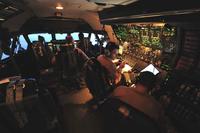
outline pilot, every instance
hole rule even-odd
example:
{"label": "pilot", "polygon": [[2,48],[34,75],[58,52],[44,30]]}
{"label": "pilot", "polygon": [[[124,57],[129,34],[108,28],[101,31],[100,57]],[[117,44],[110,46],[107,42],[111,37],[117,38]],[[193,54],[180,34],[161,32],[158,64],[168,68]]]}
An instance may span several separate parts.
{"label": "pilot", "polygon": [[124,63],[124,62],[120,64],[118,68],[116,66],[113,62],[113,60],[117,57],[119,46],[116,44],[112,42],[109,42],[106,47],[105,50],[104,54],[99,55],[97,58],[97,59],[101,64],[107,71],[109,76],[109,78],[112,82],[115,85],[119,84],[121,80],[121,71],[125,64]]}
{"label": "pilot", "polygon": [[149,72],[145,71],[147,72],[141,72],[140,75],[136,78],[136,82],[134,87],[132,87],[120,86],[115,89],[112,94],[112,97],[115,97],[130,105],[139,110],[143,112],[147,115],[158,122],[162,115],[162,110],[161,106],[153,97],[149,95],[149,92],[155,87],[156,81],[156,77],[153,73]]}

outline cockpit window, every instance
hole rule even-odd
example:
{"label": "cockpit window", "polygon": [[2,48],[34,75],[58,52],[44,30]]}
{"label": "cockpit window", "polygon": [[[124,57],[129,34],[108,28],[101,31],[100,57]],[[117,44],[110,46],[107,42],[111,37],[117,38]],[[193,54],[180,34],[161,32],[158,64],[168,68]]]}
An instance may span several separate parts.
{"label": "cockpit window", "polygon": [[28,44],[23,35],[20,35],[19,38],[19,42],[22,49],[26,50],[28,48]]}
{"label": "cockpit window", "polygon": [[83,36],[87,38],[89,35],[89,33],[82,33],[85,35]]}
{"label": "cockpit window", "polygon": [[[74,40],[79,40],[79,37],[78,36],[80,32],[75,32],[70,35],[72,36]],[[89,33],[83,33],[85,38],[87,38],[89,35]]]}
{"label": "cockpit window", "polygon": [[[56,40],[65,40],[67,35],[67,33],[61,33],[63,34],[59,33],[57,33],[55,34]],[[75,33],[71,33],[71,37],[72,36],[74,40],[79,40],[79,37],[78,36],[80,32],[73,32]],[[89,35],[89,33],[82,33],[85,35],[83,36],[87,38]]]}
{"label": "cockpit window", "polygon": [[10,56],[5,54],[4,52],[1,57],[1,60],[3,60],[10,57]]}
{"label": "cockpit window", "polygon": [[100,39],[104,38],[104,35],[98,34],[98,36]]}
{"label": "cockpit window", "polygon": [[78,34],[80,33],[78,32],[74,32],[76,33],[72,33],[71,36],[72,36],[74,40],[79,40]]}
{"label": "cockpit window", "polygon": [[92,45],[96,45],[97,44],[97,40],[94,33],[92,33],[91,36],[90,40],[92,44]]}
{"label": "cockpit window", "polygon": [[[65,40],[66,36],[67,36],[67,33],[62,33],[62,34],[60,33],[56,33],[55,36],[56,40]],[[94,33],[91,33],[90,40],[90,42],[93,44],[91,45],[95,45],[99,43]],[[78,36],[80,32],[73,32],[75,33],[71,33],[71,37],[72,36],[74,40],[79,40],[79,37]],[[100,40],[104,38],[104,35],[100,34],[98,34],[98,36]],[[89,33],[83,33],[85,38],[88,38],[89,37]]]}
{"label": "cockpit window", "polygon": [[38,41],[38,36],[40,36],[44,37],[46,43],[47,42],[51,42],[52,38],[52,35],[48,33],[39,33],[35,34],[29,34],[28,36],[31,42],[33,43],[34,41]]}
{"label": "cockpit window", "polygon": [[[18,37],[18,41],[14,42],[16,43],[16,48],[15,46],[14,53],[16,54],[20,52],[20,51],[24,51],[27,50],[28,46],[28,44],[23,35],[21,35]],[[13,38],[9,39],[11,40],[11,44],[13,43]],[[11,46],[10,44],[10,48],[12,48],[12,44]]]}
{"label": "cockpit window", "polygon": [[67,35],[67,33],[62,33],[64,34],[58,33],[56,33],[55,36],[56,40],[65,40],[65,39]]}

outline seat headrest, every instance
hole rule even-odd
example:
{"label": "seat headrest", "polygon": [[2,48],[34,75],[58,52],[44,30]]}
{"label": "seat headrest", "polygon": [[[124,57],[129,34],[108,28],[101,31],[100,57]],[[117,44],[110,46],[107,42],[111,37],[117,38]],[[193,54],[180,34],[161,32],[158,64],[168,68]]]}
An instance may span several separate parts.
{"label": "seat headrest", "polygon": [[86,63],[84,67],[85,71],[85,79],[87,86],[92,94],[97,96],[104,95],[105,95],[111,91],[111,86],[107,77],[108,77],[107,75],[107,71],[105,69],[96,58],[90,58]]}
{"label": "seat headrest", "polygon": [[116,129],[122,132],[126,132],[131,133],[131,132],[144,133],[148,132],[149,133],[160,133],[160,129],[157,123],[151,118],[142,112],[135,108],[116,98],[109,98],[98,108],[97,112],[100,112],[101,116],[103,119],[103,123],[105,123],[109,127],[111,131],[116,130]]}

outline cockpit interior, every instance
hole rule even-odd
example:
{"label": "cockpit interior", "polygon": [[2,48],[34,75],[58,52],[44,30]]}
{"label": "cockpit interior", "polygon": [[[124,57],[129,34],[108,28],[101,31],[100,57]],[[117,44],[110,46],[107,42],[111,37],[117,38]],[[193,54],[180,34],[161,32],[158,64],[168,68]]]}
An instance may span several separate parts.
{"label": "cockpit interior", "polygon": [[43,0],[0,0],[0,132],[5,133],[200,133],[200,18],[200,1],[196,0],[185,1],[177,0],[170,1],[164,0]]}

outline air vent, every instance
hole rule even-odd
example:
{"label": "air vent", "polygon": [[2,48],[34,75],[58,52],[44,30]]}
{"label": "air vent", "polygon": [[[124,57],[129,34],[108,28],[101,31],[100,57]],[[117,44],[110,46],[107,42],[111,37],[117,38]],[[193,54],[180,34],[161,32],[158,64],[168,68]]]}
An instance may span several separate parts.
{"label": "air vent", "polygon": [[11,17],[16,15],[22,12],[23,11],[13,4],[4,2],[0,2],[0,22],[6,20]]}
{"label": "air vent", "polygon": [[9,6],[4,9],[7,11],[13,13],[18,11],[20,10],[12,6]]}
{"label": "air vent", "polygon": [[0,16],[4,17],[8,17],[13,15],[17,13],[18,13],[19,9],[16,8],[11,6],[9,6],[1,10],[0,11]]}

